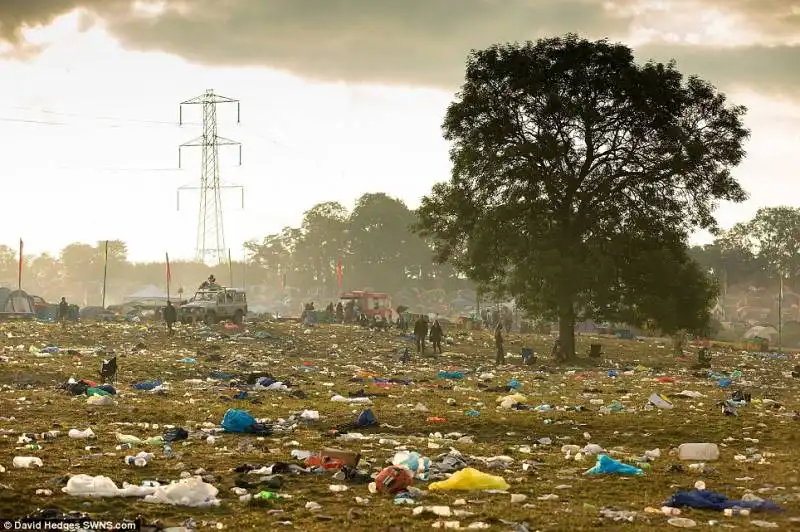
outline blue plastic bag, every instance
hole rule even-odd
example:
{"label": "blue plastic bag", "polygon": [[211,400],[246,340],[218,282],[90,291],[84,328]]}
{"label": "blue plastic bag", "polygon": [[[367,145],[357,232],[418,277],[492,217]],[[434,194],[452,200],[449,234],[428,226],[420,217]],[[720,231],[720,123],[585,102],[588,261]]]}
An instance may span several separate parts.
{"label": "blue plastic bag", "polygon": [[355,422],[355,428],[363,428],[379,424],[378,423],[377,418],[371,409],[366,409],[361,412]]}
{"label": "blue plastic bag", "polygon": [[595,466],[585,472],[585,474],[614,474],[630,476],[641,476],[645,473],[639,468],[619,462],[606,455],[599,455]]}
{"label": "blue plastic bag", "polygon": [[142,383],[137,383],[132,386],[136,390],[140,390],[149,391],[154,389],[162,384],[162,380],[158,379],[157,380],[141,382]]}
{"label": "blue plastic bag", "polygon": [[242,410],[232,409],[228,409],[224,415],[221,425],[226,432],[240,433],[251,432],[251,428],[256,424],[256,419],[247,412]]}

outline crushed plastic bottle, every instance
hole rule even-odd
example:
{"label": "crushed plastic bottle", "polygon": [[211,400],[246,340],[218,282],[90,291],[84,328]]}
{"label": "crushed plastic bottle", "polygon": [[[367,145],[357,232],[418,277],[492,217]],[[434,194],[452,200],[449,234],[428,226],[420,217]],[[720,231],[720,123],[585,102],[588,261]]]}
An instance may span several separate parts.
{"label": "crushed plastic bottle", "polygon": [[13,458],[13,467],[20,469],[38,467],[43,467],[43,463],[41,459],[37,457],[28,457],[18,456]]}

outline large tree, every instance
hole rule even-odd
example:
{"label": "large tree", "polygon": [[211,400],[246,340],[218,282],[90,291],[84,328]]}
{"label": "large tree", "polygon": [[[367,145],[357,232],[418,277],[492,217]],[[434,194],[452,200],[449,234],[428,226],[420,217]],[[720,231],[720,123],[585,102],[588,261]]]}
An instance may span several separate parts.
{"label": "large tree", "polygon": [[[647,293],[608,289],[612,281],[618,286],[636,286],[637,270],[623,260],[637,253],[640,244],[665,234],[675,252],[685,251],[685,237],[693,228],[715,228],[713,210],[719,200],[742,202],[747,196],[729,171],[744,158],[743,142],[750,134],[741,122],[746,109],[728,104],[724,95],[697,77],[684,78],[673,63],[635,63],[631,48],[605,41],[590,41],[569,35],[520,44],[497,45],[470,54],[463,88],[448,109],[443,127],[445,138],[451,142],[452,178],[435,186],[419,208],[421,233],[434,237],[439,259],[453,262],[470,277],[494,292],[508,291],[530,309],[559,320],[561,342],[568,355],[574,355],[574,325],[577,319],[615,317],[627,308],[643,308]],[[695,268],[698,283],[711,282]],[[682,268],[679,275],[690,275],[691,269]]]}

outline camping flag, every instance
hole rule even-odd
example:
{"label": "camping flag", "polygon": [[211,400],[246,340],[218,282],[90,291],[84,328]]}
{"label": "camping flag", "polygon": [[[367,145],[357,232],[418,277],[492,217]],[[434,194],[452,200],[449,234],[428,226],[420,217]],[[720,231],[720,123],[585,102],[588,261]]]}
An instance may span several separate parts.
{"label": "camping flag", "polygon": [[167,293],[167,298],[169,301],[170,295],[171,273],[171,271],[169,257],[168,253],[166,253],[166,271]]}
{"label": "camping flag", "polygon": [[229,247],[228,252],[228,258],[229,274],[230,282],[229,286],[233,288],[233,271],[232,266],[231,251]]}
{"label": "camping flag", "polygon": [[342,259],[343,258],[339,257],[337,265],[337,276],[338,288],[341,293],[342,290],[343,273],[342,268]]}
{"label": "camping flag", "polygon": [[20,237],[19,246],[19,252],[18,275],[18,289],[21,290],[22,275],[23,265],[23,241]]}
{"label": "camping flag", "polygon": [[105,241],[104,262],[103,284],[102,293],[102,306],[105,310],[106,293],[107,283],[108,261],[108,253],[109,241],[107,240]]}
{"label": "camping flag", "polygon": [[283,273],[281,279],[281,288],[284,289],[286,288],[286,273]]}

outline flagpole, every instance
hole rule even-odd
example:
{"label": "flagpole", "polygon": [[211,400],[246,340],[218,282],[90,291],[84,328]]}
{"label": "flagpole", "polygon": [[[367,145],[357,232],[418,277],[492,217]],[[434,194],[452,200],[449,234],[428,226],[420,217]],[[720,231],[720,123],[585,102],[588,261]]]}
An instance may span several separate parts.
{"label": "flagpole", "polygon": [[22,277],[23,261],[23,241],[20,237],[19,248],[19,253],[18,276],[18,290],[21,290]]}
{"label": "flagpole", "polygon": [[233,289],[233,273],[231,255],[231,250],[229,247],[228,252],[228,258],[229,274],[230,282],[229,286]]}
{"label": "flagpole", "polygon": [[166,259],[166,275],[167,301],[171,301],[170,292],[171,275],[170,266],[168,251],[165,255]]}
{"label": "flagpole", "polygon": [[103,282],[102,295],[102,308],[105,309],[107,284],[108,260],[108,251],[109,241],[107,240],[105,241],[104,264]]}
{"label": "flagpole", "polygon": [[782,274],[780,276],[780,282],[778,304],[778,348],[780,354],[782,351],[782,303],[784,295],[784,282]]}
{"label": "flagpole", "polygon": [[243,262],[242,269],[243,279],[242,288],[245,292],[246,290],[246,286],[247,278],[246,280],[247,270],[247,249],[243,247]]}

